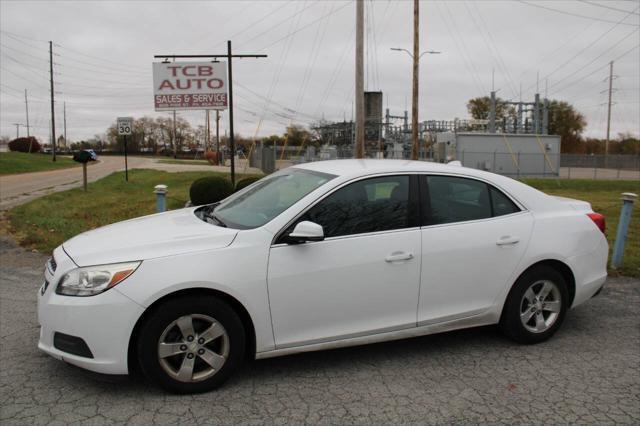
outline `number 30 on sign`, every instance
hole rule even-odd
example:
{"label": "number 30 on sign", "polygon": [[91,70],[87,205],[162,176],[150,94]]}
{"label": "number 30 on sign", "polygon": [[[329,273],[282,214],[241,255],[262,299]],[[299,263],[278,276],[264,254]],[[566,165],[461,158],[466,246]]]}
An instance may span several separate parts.
{"label": "number 30 on sign", "polygon": [[133,121],[133,117],[118,117],[117,120],[117,124],[118,134],[121,135],[131,135],[132,133]]}

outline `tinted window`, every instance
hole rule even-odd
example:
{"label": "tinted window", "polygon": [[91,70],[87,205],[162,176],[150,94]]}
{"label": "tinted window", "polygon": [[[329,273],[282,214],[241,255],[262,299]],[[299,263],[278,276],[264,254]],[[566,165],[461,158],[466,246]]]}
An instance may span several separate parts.
{"label": "tinted window", "polygon": [[[388,176],[359,181],[338,190],[314,206],[297,221],[312,221],[323,226],[325,237],[331,237],[381,231],[405,228],[410,226],[409,213],[409,176]],[[292,232],[293,226],[286,233]]]}
{"label": "tinted window", "polygon": [[490,188],[491,194],[493,212],[493,216],[500,216],[509,214],[514,213],[521,210],[504,194],[500,191],[493,187]]}
{"label": "tinted window", "polygon": [[431,225],[474,220],[492,217],[491,202],[488,187],[485,183],[464,178],[445,176],[427,176],[427,205],[425,209],[425,225]]}

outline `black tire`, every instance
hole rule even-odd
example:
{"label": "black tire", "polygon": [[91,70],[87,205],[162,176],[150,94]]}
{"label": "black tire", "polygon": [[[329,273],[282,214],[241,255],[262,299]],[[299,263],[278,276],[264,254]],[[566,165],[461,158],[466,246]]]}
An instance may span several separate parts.
{"label": "black tire", "polygon": [[[558,330],[565,318],[569,303],[569,296],[566,283],[562,275],[556,270],[548,266],[540,265],[530,269],[520,276],[510,291],[504,306],[500,322],[500,328],[505,335],[516,342],[524,344],[533,344],[542,342],[548,339]],[[541,332],[533,332],[524,325],[521,316],[528,301],[523,299],[526,291],[536,283],[536,288],[540,288],[538,283],[542,281],[548,281],[555,285],[558,291],[555,297],[560,297],[560,309],[552,324]],[[533,329],[533,324],[528,327]],[[535,322],[535,317],[531,320]]]}
{"label": "black tire", "polygon": [[[245,332],[242,322],[234,310],[226,303],[214,297],[183,296],[166,302],[156,307],[141,327],[138,335],[137,346],[137,354],[140,367],[145,377],[153,383],[168,391],[181,394],[206,392],[222,385],[239,366],[245,358]],[[224,345],[227,355],[223,365],[212,376],[202,380],[189,382],[180,381],[170,375],[160,363],[158,352],[159,340],[167,328],[177,319],[189,315],[197,315],[210,317],[223,326],[227,336]],[[180,354],[167,358],[174,363],[180,363],[187,355]],[[200,362],[201,368],[209,368],[196,356],[194,362]],[[194,328],[197,323],[193,320]],[[172,330],[174,334],[179,330]],[[217,344],[213,340],[211,344]]]}

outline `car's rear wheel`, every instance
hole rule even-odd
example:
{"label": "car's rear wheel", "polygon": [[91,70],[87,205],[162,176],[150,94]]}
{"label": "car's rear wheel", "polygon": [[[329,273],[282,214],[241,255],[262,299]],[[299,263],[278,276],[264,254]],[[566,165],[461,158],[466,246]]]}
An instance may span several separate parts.
{"label": "car's rear wheel", "polygon": [[242,361],[245,350],[245,335],[242,323],[235,311],[221,300],[211,297],[181,297],[156,307],[141,327],[138,340],[137,351],[141,370],[148,379],[167,390],[178,393],[192,393],[208,391],[221,385],[233,372]]}
{"label": "car's rear wheel", "polygon": [[511,290],[504,307],[500,324],[502,330],[510,338],[521,343],[537,343],[546,340],[553,335],[562,324],[568,307],[569,299],[566,283],[562,275],[554,269],[544,265],[540,265],[525,272],[517,281]]}

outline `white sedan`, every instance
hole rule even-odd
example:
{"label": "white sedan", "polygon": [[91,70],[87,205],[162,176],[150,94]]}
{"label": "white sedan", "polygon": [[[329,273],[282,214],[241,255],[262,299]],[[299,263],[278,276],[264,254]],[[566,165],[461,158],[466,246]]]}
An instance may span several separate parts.
{"label": "white sedan", "polygon": [[38,301],[40,332],[39,348],[52,356],[88,370],[110,374],[127,374],[138,366],[149,380],[173,392],[200,392],[214,388],[228,378],[245,357],[262,358],[410,337],[496,323],[513,340],[523,343],[543,342],[558,330],[569,308],[579,305],[595,295],[605,283],[608,247],[604,234],[604,217],[592,211],[587,202],[549,196],[510,178],[459,166],[395,160],[341,160],[305,164],[277,171],[217,204],[178,210],[125,221],[81,234],[56,248],[47,266]]}

